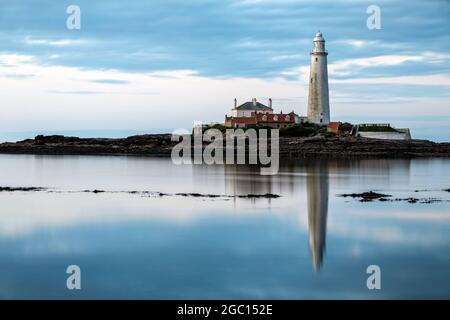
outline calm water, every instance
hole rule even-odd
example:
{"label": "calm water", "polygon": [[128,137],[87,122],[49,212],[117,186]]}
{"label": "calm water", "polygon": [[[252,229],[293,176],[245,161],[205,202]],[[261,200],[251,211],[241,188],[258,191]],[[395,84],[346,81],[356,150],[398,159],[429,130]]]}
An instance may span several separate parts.
{"label": "calm water", "polygon": [[[242,166],[174,166],[169,159],[125,157],[0,155],[0,186],[32,186],[47,187],[59,192],[0,192],[0,298],[158,298],[233,298],[237,299],[280,298],[450,298],[450,193],[442,191],[450,187],[450,160],[362,160],[293,162],[283,164],[277,176],[260,176],[258,168]],[[100,189],[112,191],[143,190],[172,193],[193,192],[232,195],[270,193],[282,195],[277,199],[233,199],[187,198],[179,196],[153,197],[124,193],[82,193],[86,189]],[[375,190],[398,197],[437,198],[445,201],[428,204],[401,202],[360,202],[354,199],[338,197],[340,193]],[[66,267],[72,264],[80,265],[82,272],[82,291],[66,290]],[[366,286],[366,267],[373,264],[380,265],[382,274],[382,290],[370,292]]]}

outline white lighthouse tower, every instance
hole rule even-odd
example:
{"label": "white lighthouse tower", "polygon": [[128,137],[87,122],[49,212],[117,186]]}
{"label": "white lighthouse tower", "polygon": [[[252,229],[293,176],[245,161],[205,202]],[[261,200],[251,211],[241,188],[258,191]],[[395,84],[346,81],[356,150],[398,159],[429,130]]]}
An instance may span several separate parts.
{"label": "white lighthouse tower", "polygon": [[311,58],[309,86],[308,113],[308,122],[320,125],[328,125],[330,121],[329,100],[328,78],[327,65],[327,57],[328,53],[325,49],[325,41],[320,30],[316,35],[313,41],[313,48],[310,54]]}

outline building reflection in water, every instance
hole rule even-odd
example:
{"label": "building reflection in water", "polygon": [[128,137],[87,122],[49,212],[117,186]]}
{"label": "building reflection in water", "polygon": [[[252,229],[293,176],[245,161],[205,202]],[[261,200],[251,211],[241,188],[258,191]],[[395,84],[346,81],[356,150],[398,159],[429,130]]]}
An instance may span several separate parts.
{"label": "building reflection in water", "polygon": [[[250,194],[261,195],[269,193],[283,195],[289,194],[294,185],[294,176],[266,175],[260,175],[260,166],[254,165],[224,165],[225,181],[225,194],[237,196]],[[270,199],[258,199],[262,201],[266,201],[270,204],[272,200]],[[255,198],[248,201],[257,202]]]}
{"label": "building reflection in water", "polygon": [[326,235],[328,208],[329,186],[328,166],[327,162],[319,161],[312,164],[308,164],[306,168],[307,175],[306,179],[307,193],[308,223],[309,237],[309,247],[314,269],[317,271],[321,268],[326,246]]}

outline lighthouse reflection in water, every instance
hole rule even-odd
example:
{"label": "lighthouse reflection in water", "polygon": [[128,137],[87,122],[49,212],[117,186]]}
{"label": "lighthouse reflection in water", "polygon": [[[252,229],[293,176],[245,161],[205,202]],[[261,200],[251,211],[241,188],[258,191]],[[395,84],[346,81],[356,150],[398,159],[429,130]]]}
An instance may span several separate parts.
{"label": "lighthouse reflection in water", "polygon": [[316,164],[307,166],[307,201],[308,215],[309,237],[309,246],[313,264],[315,270],[318,271],[322,265],[326,244],[326,233],[328,206],[329,186],[328,169],[326,163],[318,162]]}
{"label": "lighthouse reflection in water", "polygon": [[[314,161],[306,161],[298,163],[284,163],[280,171],[280,175],[270,176],[263,176],[259,175],[259,168],[256,166],[236,165],[226,166],[225,172],[226,182],[226,188],[228,193],[236,195],[251,193],[257,194],[272,193],[278,193],[284,195],[289,194],[291,199],[298,199],[301,203],[295,202],[307,210],[308,243],[313,269],[318,272],[321,269],[324,259],[326,244],[327,219],[329,202],[329,171],[330,161],[324,160],[316,160]],[[277,208],[277,202],[269,199],[263,199],[259,201],[265,203],[270,207],[274,204]],[[299,190],[299,184],[307,187]],[[305,212],[301,210],[301,221]],[[280,199],[283,203],[287,199]]]}

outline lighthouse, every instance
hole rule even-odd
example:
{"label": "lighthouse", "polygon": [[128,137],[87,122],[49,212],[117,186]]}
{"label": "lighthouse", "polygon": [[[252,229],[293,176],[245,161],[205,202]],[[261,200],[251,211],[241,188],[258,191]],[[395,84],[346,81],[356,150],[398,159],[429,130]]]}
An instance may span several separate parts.
{"label": "lighthouse", "polygon": [[328,78],[327,65],[327,57],[328,53],[325,49],[325,41],[320,30],[316,35],[313,41],[313,48],[310,54],[311,59],[309,85],[308,110],[308,122],[321,125],[328,125],[330,121],[329,100]]}

